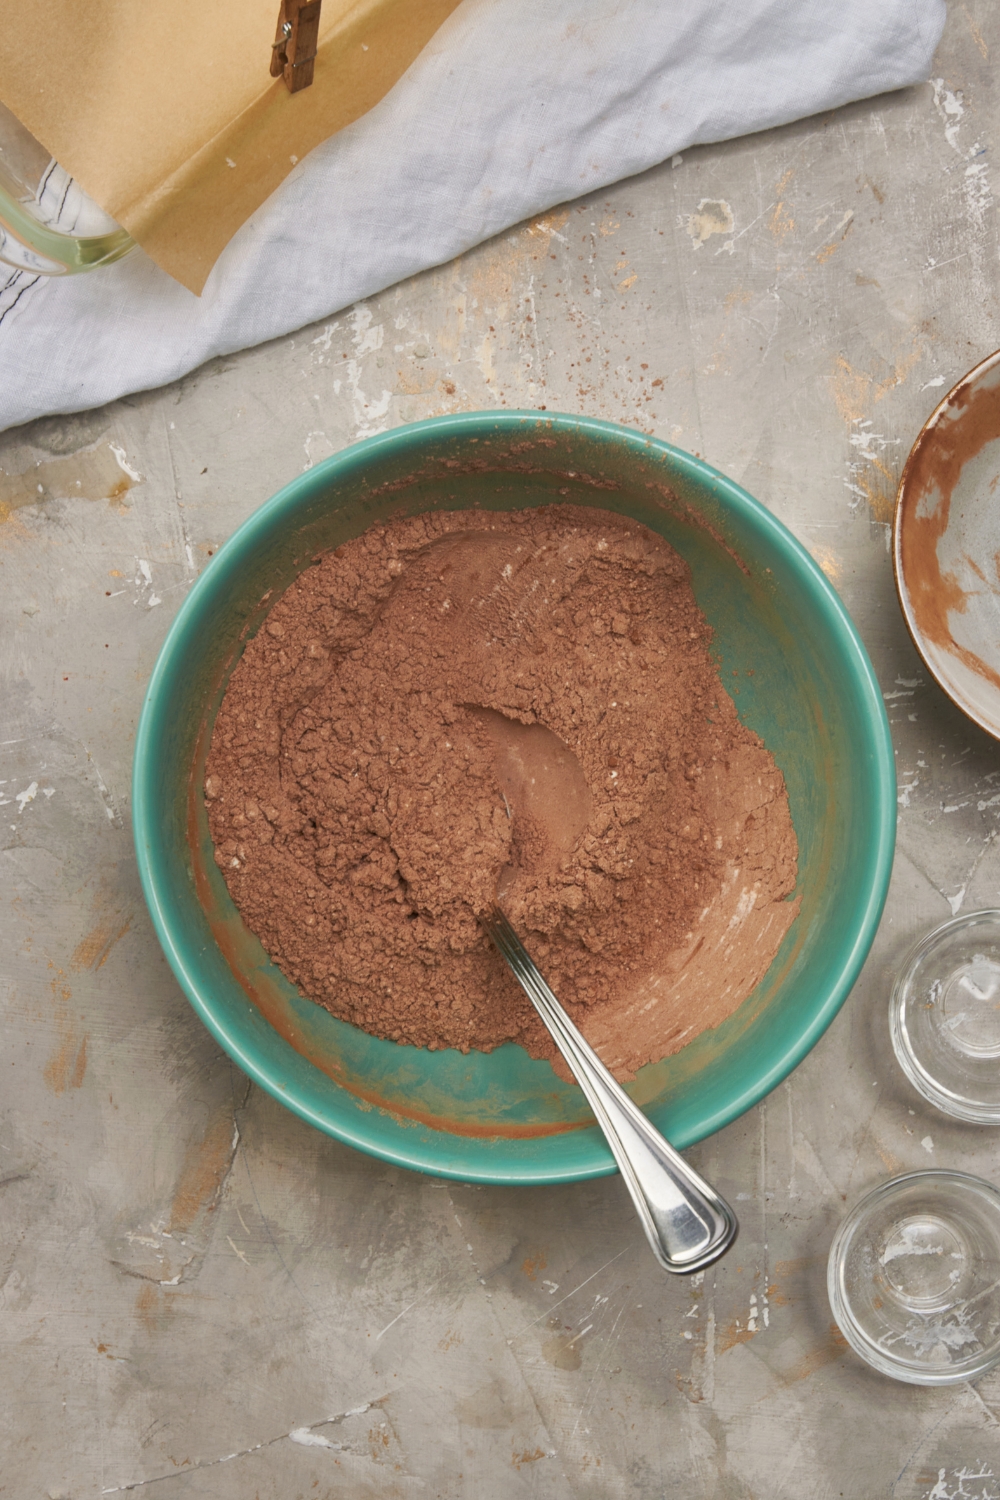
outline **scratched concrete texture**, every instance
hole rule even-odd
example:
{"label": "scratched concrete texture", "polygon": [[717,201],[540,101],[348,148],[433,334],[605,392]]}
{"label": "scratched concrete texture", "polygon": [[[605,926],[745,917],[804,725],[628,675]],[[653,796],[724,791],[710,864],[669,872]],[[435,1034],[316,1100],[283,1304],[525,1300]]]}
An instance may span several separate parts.
{"label": "scratched concrete texture", "polygon": [[[731,144],[694,150],[632,181],[566,206],[318,326],[99,411],[37,422],[0,437],[3,693],[1,767],[3,956],[0,1160],[0,1497],[81,1500],[141,1491],[169,1500],[319,1500],[335,1496],[462,1500],[800,1500],[996,1500],[1000,1495],[1000,1374],[943,1392],[893,1384],[866,1369],[831,1327],[824,1261],[836,1226],[862,1193],[899,1170],[940,1163],[1000,1177],[997,1133],[948,1121],[915,1096],[892,1060],[885,1012],[893,968],[910,942],[952,913],[1000,903],[1000,755],[927,679],[900,620],[890,571],[889,524],[897,474],[923,420],[954,380],[999,343],[997,225],[993,181],[1000,15],[988,0],[953,4],[932,83]],[[838,588],[869,646],[891,717],[899,767],[899,846],[887,912],[867,967],[838,1020],[796,1073],[760,1106],[690,1154],[740,1211],[738,1248],[703,1278],[668,1280],[651,1260],[619,1178],[541,1191],[460,1186],[387,1167],[314,1132],[244,1078],[199,1025],[160,954],[137,883],[129,826],[129,762],[143,690],[170,620],[209,555],[257,505],[297,473],[362,436],[439,412],[509,405],[598,414],[700,453],[760,497],[803,541]]]}

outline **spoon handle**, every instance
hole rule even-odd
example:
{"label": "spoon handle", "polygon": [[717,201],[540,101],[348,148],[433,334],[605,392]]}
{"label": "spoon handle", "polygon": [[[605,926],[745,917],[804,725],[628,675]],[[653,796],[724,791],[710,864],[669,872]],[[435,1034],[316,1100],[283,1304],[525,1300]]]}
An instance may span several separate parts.
{"label": "spoon handle", "polygon": [[504,913],[495,905],[480,919],[502,956],[536,1008],[583,1091],[603,1131],[631,1195],[653,1253],[666,1270],[676,1273],[695,1273],[718,1259],[734,1242],[739,1226],[731,1208],[662,1136],[628,1096],[583,1037],[541,975]]}

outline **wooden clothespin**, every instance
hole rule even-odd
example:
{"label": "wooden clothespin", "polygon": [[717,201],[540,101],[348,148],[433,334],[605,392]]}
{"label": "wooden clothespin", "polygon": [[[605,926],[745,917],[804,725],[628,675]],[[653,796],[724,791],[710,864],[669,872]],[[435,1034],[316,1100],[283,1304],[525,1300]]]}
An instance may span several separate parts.
{"label": "wooden clothespin", "polygon": [[273,77],[283,76],[289,91],[294,92],[309,86],[313,81],[314,63],[317,51],[321,0],[282,0],[269,70]]}

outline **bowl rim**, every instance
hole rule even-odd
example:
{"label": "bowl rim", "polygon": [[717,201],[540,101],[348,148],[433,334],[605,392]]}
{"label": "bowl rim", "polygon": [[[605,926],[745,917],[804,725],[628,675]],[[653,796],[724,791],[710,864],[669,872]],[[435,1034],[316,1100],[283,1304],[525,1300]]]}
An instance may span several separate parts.
{"label": "bowl rim", "polygon": [[902,538],[905,500],[911,473],[924,446],[932,440],[939,424],[953,404],[953,400],[960,391],[973,389],[977,382],[1000,363],[1000,348],[987,356],[963,375],[942,398],[924,422],[906,458],[896,491],[892,523],[892,560],[894,584],[904,622],[921,662],[941,689],[962,713],[993,738],[1000,740],[1000,721],[985,717],[967,700],[953,681],[934,663],[925,647],[923,635],[914,617],[906,584],[902,555]]}
{"label": "bowl rim", "polygon": [[483,1156],[481,1167],[465,1162],[452,1168],[412,1140],[404,1145],[383,1142],[369,1126],[379,1113],[362,1114],[355,1129],[322,1117],[284,1083],[279,1071],[220,1020],[175,940],[161,900],[160,880],[152,854],[157,789],[147,777],[156,702],[167,681],[193,615],[214,590],[214,579],[234,549],[251,546],[286,507],[294,509],[323,475],[334,481],[339,471],[414,442],[446,441],[461,435],[505,437],[526,428],[557,427],[667,460],[682,477],[709,488],[727,508],[749,516],[774,551],[785,555],[819,597],[843,655],[850,659],[859,702],[867,707],[876,811],[869,847],[870,882],[851,942],[845,945],[822,1004],[813,1011],[810,1020],[754,1079],[704,1122],[698,1134],[675,1142],[683,1148],[711,1135],[744,1114],[782,1082],[817,1043],[845,1002],[870,950],[887,897],[896,837],[896,779],[891,735],[879,684],[859,633],[833,585],[799,540],[762,502],[705,461],[665,441],[603,419],[558,412],[506,408],[449,414],[399,426],[354,443],[287,483],[246,518],[222,544],[192,586],[168,629],[151,673],[136,732],[132,776],[132,827],[140,880],[156,935],[187,1000],[216,1041],[249,1077],[303,1120],[349,1145],[395,1165],[461,1181],[530,1185],[585,1180],[618,1171],[607,1147],[596,1160],[555,1171],[527,1162],[512,1168]]}

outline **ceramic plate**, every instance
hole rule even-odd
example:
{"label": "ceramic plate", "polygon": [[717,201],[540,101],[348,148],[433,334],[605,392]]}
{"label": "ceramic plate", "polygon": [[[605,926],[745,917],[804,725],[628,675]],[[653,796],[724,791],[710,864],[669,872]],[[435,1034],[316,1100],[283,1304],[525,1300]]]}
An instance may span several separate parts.
{"label": "ceramic plate", "polygon": [[894,567],[901,608],[918,651],[939,685],[972,720],[1000,739],[1000,354],[999,350],[966,375],[943,400],[925,424],[907,460],[900,483],[894,517]]}

